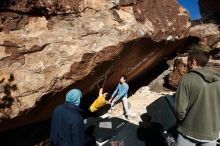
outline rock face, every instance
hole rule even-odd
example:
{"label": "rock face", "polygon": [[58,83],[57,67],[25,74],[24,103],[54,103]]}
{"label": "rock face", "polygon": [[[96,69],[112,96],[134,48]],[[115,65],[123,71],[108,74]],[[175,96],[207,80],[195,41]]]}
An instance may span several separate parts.
{"label": "rock face", "polygon": [[[148,25],[150,21],[151,25],[149,25],[154,27],[154,31],[157,35],[152,38],[160,41],[162,37],[167,39],[168,34],[169,35],[175,39],[182,38],[186,33],[185,28],[189,26],[190,24],[189,22],[187,25],[186,23],[186,17],[185,17],[187,14],[186,10],[179,6],[176,2],[167,0],[162,1],[148,0],[141,0],[137,2],[137,3],[134,7],[134,13],[136,17],[136,19],[140,21],[146,25]],[[179,24],[186,24],[186,25],[184,27],[180,27]]]}
{"label": "rock face", "polygon": [[200,12],[203,20],[207,22],[213,22],[219,24],[220,22],[220,8],[219,10],[220,5],[220,1],[218,0],[199,0],[199,2]]}
{"label": "rock face", "polygon": [[218,25],[210,23],[206,24],[202,24],[191,27],[189,33],[190,31],[190,36],[196,37],[200,38],[200,42],[202,45],[209,46],[212,48],[219,48],[220,46],[219,47],[220,39],[220,31]]}
{"label": "rock face", "polygon": [[202,18],[202,23],[206,23],[205,24],[201,24],[201,21],[197,21],[196,25],[190,28],[190,36],[196,37],[200,39],[200,43],[205,46],[208,46],[210,49],[206,51],[210,51],[211,48],[210,56],[211,54],[213,58],[214,59],[219,59],[220,57],[220,50],[219,52],[220,46],[220,26],[219,28],[220,20],[220,8],[219,10],[220,5],[220,1],[216,0],[207,0],[209,1],[203,0],[199,0],[199,5]]}
{"label": "rock face", "polygon": [[[184,39],[188,34],[188,29],[190,25],[189,17],[185,10],[179,6],[175,0],[168,0],[126,1],[121,0],[119,4],[115,4],[108,0],[60,0],[56,1],[52,0],[36,0],[32,1],[22,0],[11,1],[5,0],[1,2],[0,23],[0,94],[0,131],[2,131],[49,118],[54,107],[64,101],[66,92],[71,88],[78,88],[82,90],[84,95],[90,94],[94,89],[97,83],[107,77],[105,89],[109,90],[116,85],[121,74],[128,75],[129,81],[134,79],[142,73],[150,69],[162,59],[172,53]],[[85,97],[83,97],[87,101],[91,100]]]}

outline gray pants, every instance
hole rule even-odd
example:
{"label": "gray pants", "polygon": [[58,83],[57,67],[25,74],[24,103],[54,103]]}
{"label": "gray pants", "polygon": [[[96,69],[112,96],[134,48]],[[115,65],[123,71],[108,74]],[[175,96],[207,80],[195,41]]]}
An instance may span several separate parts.
{"label": "gray pants", "polygon": [[207,142],[201,142],[191,139],[180,134],[179,133],[177,140],[177,146],[196,146],[196,144],[199,144],[199,146],[216,146],[216,139],[215,141]]}
{"label": "gray pants", "polygon": [[127,97],[123,97],[122,100],[122,101],[124,108],[125,114],[128,114],[130,112],[129,109],[128,102],[128,98]]}
{"label": "gray pants", "polygon": [[[130,110],[129,112],[128,99],[127,97],[123,97],[122,100],[123,105],[125,114],[129,114]],[[117,103],[117,101],[115,98],[112,102],[111,106],[112,108],[115,104],[116,101]]]}

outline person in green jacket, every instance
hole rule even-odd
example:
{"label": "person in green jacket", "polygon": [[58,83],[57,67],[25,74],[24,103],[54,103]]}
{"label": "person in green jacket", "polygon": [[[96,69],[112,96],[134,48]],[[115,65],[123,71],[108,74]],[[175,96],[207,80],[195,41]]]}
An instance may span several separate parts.
{"label": "person in green jacket", "polygon": [[205,67],[208,62],[209,58],[209,54],[206,52],[197,50],[193,50],[188,54],[187,63],[187,67],[190,71],[185,75],[183,76],[178,85],[175,102],[174,108],[178,121],[179,119],[179,124],[178,128],[179,134],[177,140],[177,146],[193,146],[197,145],[206,146],[216,146],[216,141],[218,138],[218,134],[220,130],[220,74],[216,72],[211,71],[206,68]]}

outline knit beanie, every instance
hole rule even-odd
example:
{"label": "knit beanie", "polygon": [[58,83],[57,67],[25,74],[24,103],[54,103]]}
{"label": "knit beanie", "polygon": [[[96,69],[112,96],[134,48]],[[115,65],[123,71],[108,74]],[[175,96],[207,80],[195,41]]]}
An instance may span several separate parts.
{"label": "knit beanie", "polygon": [[79,106],[81,98],[82,98],[82,92],[78,89],[72,89],[69,91],[68,92],[66,95],[66,102],[68,102],[77,106]]}

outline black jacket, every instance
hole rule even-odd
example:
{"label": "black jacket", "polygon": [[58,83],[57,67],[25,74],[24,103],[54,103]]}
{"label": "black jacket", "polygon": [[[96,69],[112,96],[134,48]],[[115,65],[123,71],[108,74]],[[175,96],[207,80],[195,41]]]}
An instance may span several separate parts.
{"label": "black jacket", "polygon": [[50,142],[51,146],[84,146],[85,139],[84,136],[84,128],[83,119],[79,112],[79,107],[69,103],[65,103],[63,104],[58,106],[54,111],[52,116],[51,129],[50,138]]}

